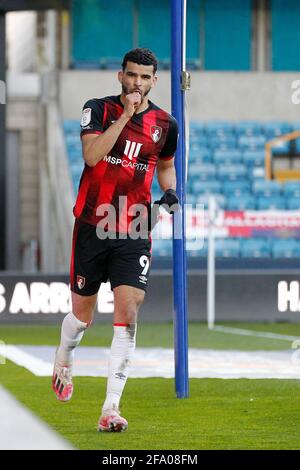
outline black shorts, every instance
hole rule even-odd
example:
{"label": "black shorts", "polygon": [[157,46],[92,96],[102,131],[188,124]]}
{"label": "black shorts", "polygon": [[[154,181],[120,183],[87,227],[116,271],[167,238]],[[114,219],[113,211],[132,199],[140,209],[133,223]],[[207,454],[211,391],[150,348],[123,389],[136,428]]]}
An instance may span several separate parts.
{"label": "black shorts", "polygon": [[79,295],[86,296],[92,295],[97,293],[102,282],[110,281],[112,289],[121,285],[126,285],[138,288],[146,292],[151,258],[151,239],[140,239],[135,240],[130,238],[122,239],[113,239],[107,238],[103,240],[98,238],[96,232],[96,227],[82,222],[77,218],[74,226],[70,273],[70,278],[71,290]]}

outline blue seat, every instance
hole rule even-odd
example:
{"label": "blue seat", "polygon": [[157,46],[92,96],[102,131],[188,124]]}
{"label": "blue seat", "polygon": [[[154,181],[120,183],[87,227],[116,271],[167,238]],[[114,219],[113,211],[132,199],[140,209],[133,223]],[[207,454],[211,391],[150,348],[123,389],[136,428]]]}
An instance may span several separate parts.
{"label": "blue seat", "polygon": [[[208,194],[202,194],[196,197],[196,204],[199,204],[204,206],[204,210],[208,208],[209,196]],[[224,195],[219,194],[215,194],[214,196],[218,207],[223,209],[225,208],[227,203],[226,198]]]}
{"label": "blue seat", "polygon": [[207,122],[205,128],[206,128],[206,132],[211,135],[213,134],[218,135],[231,134],[233,131],[233,127],[232,123],[225,121],[210,121],[212,122]]}
{"label": "blue seat", "polygon": [[156,255],[164,257],[171,257],[172,255],[172,240],[168,239],[153,239],[152,246],[153,251]]}
{"label": "blue seat", "polygon": [[251,136],[256,136],[262,133],[262,127],[261,123],[254,121],[241,121],[235,125],[235,129],[236,133],[240,135]]}
{"label": "blue seat", "polygon": [[202,134],[195,134],[191,136],[190,137],[190,148],[191,150],[196,149],[200,147],[204,147],[208,146],[208,139],[206,135]]}
{"label": "blue seat", "polygon": [[67,144],[68,145],[77,145],[75,144],[81,145],[80,136],[81,135],[77,134],[67,133],[69,134],[65,134],[65,141]]}
{"label": "blue seat", "polygon": [[188,192],[186,195],[186,204],[190,204],[194,206],[196,203],[197,197],[194,193]]}
{"label": "blue seat", "polygon": [[276,155],[279,154],[288,154],[290,151],[290,142],[281,140],[274,145],[272,147],[272,154]]}
{"label": "blue seat", "polygon": [[253,182],[252,191],[256,196],[264,196],[268,197],[273,196],[279,196],[281,192],[282,185],[277,181],[271,180],[272,181],[266,180],[261,180]]}
{"label": "blue seat", "polygon": [[204,181],[195,180],[193,186],[193,192],[196,194],[200,193],[203,194],[212,194],[221,193],[221,185],[220,181],[216,180]]}
{"label": "blue seat", "polygon": [[294,122],[292,125],[292,130],[299,131],[300,131],[300,121],[298,122]]}
{"label": "blue seat", "polygon": [[248,167],[259,166],[264,166],[265,160],[265,152],[262,148],[262,150],[247,150],[243,152],[242,160]]}
{"label": "blue seat", "polygon": [[290,239],[286,239],[288,240],[273,240],[272,245],[272,254],[273,258],[300,258],[300,240]]}
{"label": "blue seat", "polygon": [[240,150],[236,149],[231,149],[233,150],[216,150],[213,154],[213,159],[214,163],[219,165],[222,164],[231,164],[240,163],[242,155]]}
{"label": "blue seat", "polygon": [[268,139],[271,139],[277,137],[281,135],[286,134],[292,131],[292,125],[289,123],[282,121],[271,121],[269,122],[264,124],[263,128],[264,128],[265,135],[266,135]]}
{"label": "blue seat", "polygon": [[270,258],[271,256],[271,250],[270,243],[268,240],[264,239],[256,239],[252,238],[254,239],[246,239],[241,242],[241,257],[244,258]]}
{"label": "blue seat", "polygon": [[223,258],[233,258],[231,257],[238,258],[240,255],[240,241],[237,239],[217,239],[215,244],[216,252],[216,257]]}
{"label": "blue seat", "polygon": [[300,138],[296,138],[298,139],[295,139],[295,149],[297,154],[300,154]]}
{"label": "blue seat", "polygon": [[292,197],[288,198],[286,203],[287,209],[292,210],[299,210],[300,208],[300,197]]}
{"label": "blue seat", "polygon": [[206,126],[205,123],[198,121],[190,121],[190,132],[196,132],[205,133]]}
{"label": "blue seat", "polygon": [[189,154],[189,165],[193,163],[211,163],[212,161],[211,150],[206,147],[200,147],[196,149],[190,149]]}
{"label": "blue seat", "polygon": [[207,238],[199,243],[200,247],[196,246],[199,244],[196,244],[192,241],[187,240],[186,243],[187,255],[190,257],[194,257],[207,258],[208,250],[208,243]]}
{"label": "blue seat", "polygon": [[243,150],[253,150],[260,149],[264,148],[264,146],[266,142],[266,137],[262,135],[253,136],[241,135],[238,139],[238,147],[242,149]]}
{"label": "blue seat", "polygon": [[246,178],[247,174],[247,170],[245,165],[241,164],[236,164],[238,165],[226,165],[219,167],[217,171],[218,175],[219,180],[236,180],[244,178]]}
{"label": "blue seat", "polygon": [[223,184],[223,193],[227,196],[238,196],[242,195],[246,193],[250,193],[251,189],[250,181],[246,180],[237,180],[235,181],[224,181]]}
{"label": "blue seat", "polygon": [[64,120],[63,123],[63,129],[65,134],[73,133],[74,134],[79,134],[80,132],[80,121],[76,120]]}
{"label": "blue seat", "polygon": [[259,197],[257,203],[257,209],[260,210],[284,210],[286,207],[286,203],[284,198],[280,196],[274,196],[270,197]]}
{"label": "blue seat", "polygon": [[191,164],[189,167],[188,172],[188,176],[192,178],[196,178],[202,180],[202,181],[215,179],[216,171],[215,165],[211,164]]}
{"label": "blue seat", "polygon": [[248,210],[252,210],[256,209],[256,200],[254,196],[250,194],[245,194],[247,195],[241,195],[237,197],[236,196],[232,196],[228,197],[227,202],[227,210],[232,211]]}
{"label": "blue seat", "polygon": [[159,184],[156,178],[154,178],[153,181],[151,189],[153,193],[160,193],[161,191]]}
{"label": "blue seat", "polygon": [[265,180],[265,167],[257,166],[259,167],[254,166],[256,167],[248,167],[248,178],[253,182],[263,180]]}
{"label": "blue seat", "polygon": [[208,139],[207,144],[209,145],[211,149],[216,149],[221,148],[232,149],[236,148],[236,138],[234,135],[230,134],[226,134],[224,135],[215,135],[217,136],[211,135]]}
{"label": "blue seat", "polygon": [[300,197],[300,181],[288,181],[284,183],[283,188],[283,192],[286,197]]}

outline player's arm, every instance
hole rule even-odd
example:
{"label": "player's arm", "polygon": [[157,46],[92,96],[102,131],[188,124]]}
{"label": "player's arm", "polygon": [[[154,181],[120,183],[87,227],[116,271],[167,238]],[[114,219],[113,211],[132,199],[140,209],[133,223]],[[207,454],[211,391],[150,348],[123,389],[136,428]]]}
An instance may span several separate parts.
{"label": "player's arm", "polygon": [[108,129],[98,135],[94,133],[87,133],[82,135],[82,143],[83,157],[87,165],[93,167],[109,153],[115,144],[122,131],[135,112],[141,101],[141,97],[139,93],[132,93],[125,97],[124,109],[122,115],[112,124],[108,128]]}
{"label": "player's arm", "polygon": [[164,193],[158,204],[163,205],[168,212],[172,213],[178,210],[179,199],[176,193],[176,173],[174,163],[174,158],[173,156],[176,150],[178,138],[178,128],[176,120],[170,116],[170,120],[169,127],[165,143],[160,153],[157,165],[157,176],[159,184]]}
{"label": "player's arm", "polygon": [[174,158],[172,158],[167,160],[161,159],[159,159],[157,165],[157,177],[160,187],[164,192],[170,189],[176,190],[176,174],[174,162]]}

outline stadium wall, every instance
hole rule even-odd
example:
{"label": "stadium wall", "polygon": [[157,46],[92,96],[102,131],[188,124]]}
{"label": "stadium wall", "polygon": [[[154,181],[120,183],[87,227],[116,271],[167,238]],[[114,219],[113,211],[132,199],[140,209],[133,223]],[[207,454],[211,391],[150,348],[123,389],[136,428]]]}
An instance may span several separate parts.
{"label": "stadium wall", "polygon": [[[216,278],[216,321],[267,322],[281,321],[290,322],[300,322],[300,293],[299,270],[290,271],[286,273],[278,271],[249,271],[234,270],[227,272],[218,272]],[[18,275],[14,273],[0,274],[0,323],[61,323],[64,314],[70,312],[70,299],[67,275]],[[159,322],[172,320],[172,274],[170,270],[153,272],[151,278],[145,302],[141,309],[140,316],[140,322]],[[206,321],[206,271],[192,271],[188,278],[189,320],[196,321]],[[95,322],[112,322],[113,296],[108,284],[102,284],[98,298],[98,306],[96,310]]]}
{"label": "stadium wall", "polygon": [[[264,73],[248,72],[196,72],[192,73],[192,89],[186,94],[189,108],[188,113],[190,119],[203,121],[218,120],[238,121],[243,120],[259,120],[263,121],[276,120],[299,121],[299,106],[292,103],[292,96],[295,91],[292,87],[292,83],[300,78],[300,73],[295,72],[277,73],[268,72]],[[80,119],[82,106],[87,99],[94,97],[100,97],[119,93],[120,89],[116,71],[61,71],[59,78],[59,98],[61,111],[63,119]],[[171,107],[170,99],[171,89],[170,73],[166,71],[159,71],[158,76],[158,83],[156,87],[151,93],[151,99],[160,106],[170,111]]]}

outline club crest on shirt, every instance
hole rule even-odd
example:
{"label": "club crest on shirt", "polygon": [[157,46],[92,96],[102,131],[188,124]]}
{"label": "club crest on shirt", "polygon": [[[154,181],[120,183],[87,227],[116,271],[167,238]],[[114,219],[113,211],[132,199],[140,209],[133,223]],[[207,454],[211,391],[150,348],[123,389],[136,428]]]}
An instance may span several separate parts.
{"label": "club crest on shirt", "polygon": [[152,125],[150,131],[151,137],[155,144],[156,143],[160,140],[160,139],[162,135],[162,128],[158,126]]}
{"label": "club crest on shirt", "polygon": [[85,286],[85,277],[78,275],[77,274],[76,280],[78,288],[81,289]]}
{"label": "club crest on shirt", "polygon": [[84,127],[88,125],[90,123],[91,119],[91,113],[92,109],[91,108],[87,108],[82,111],[81,124],[81,126]]}

